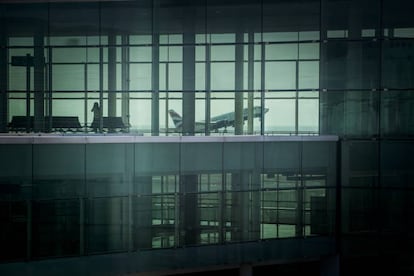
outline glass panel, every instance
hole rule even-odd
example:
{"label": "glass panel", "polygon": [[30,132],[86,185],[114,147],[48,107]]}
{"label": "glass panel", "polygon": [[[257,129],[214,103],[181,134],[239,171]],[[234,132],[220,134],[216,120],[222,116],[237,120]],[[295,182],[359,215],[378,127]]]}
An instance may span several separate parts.
{"label": "glass panel", "polygon": [[356,91],[337,92],[332,91],[328,92],[324,92],[320,94],[321,109],[320,112],[321,134],[347,135],[357,137],[369,137],[374,135],[378,135],[378,114],[379,92],[364,91],[360,92]]}
{"label": "glass panel", "polygon": [[152,60],[152,48],[150,47],[129,47],[129,60],[132,62],[151,62]]}
{"label": "glass panel", "polygon": [[235,46],[233,45],[222,45],[220,46],[211,46],[211,61],[234,61],[235,59]]}
{"label": "glass panel", "polygon": [[232,63],[218,62],[213,62],[215,63],[211,63],[211,89],[214,90],[218,91],[223,90],[234,90],[235,88],[235,63],[231,62]]}
{"label": "glass panel", "polygon": [[266,115],[265,120],[265,127],[264,132],[271,134],[271,133],[278,134],[292,134],[296,132],[296,99],[288,99],[278,98],[277,95],[270,92],[266,93],[266,94],[266,106],[269,110]]}
{"label": "glass panel", "polygon": [[299,46],[299,59],[318,59],[320,58],[319,53],[320,55],[320,50],[319,43],[300,43]]}
{"label": "glass panel", "polygon": [[[279,31],[279,29],[288,30],[291,32],[308,31],[315,31],[319,30],[320,12],[320,5],[319,1],[313,0],[309,1],[297,0],[290,1],[288,2],[280,0],[275,1],[273,0],[263,0],[263,32],[266,33]],[[292,36],[283,38],[284,41],[298,41],[298,33],[294,34],[292,32]],[[282,39],[275,38],[277,39],[275,40],[282,41]],[[265,41],[270,41],[265,38],[264,38]]]}
{"label": "glass panel", "polygon": [[27,223],[28,219],[27,212],[27,201],[10,201],[2,198],[7,192],[7,183],[5,183],[0,185],[0,189],[2,189],[0,204],[0,219],[2,226],[0,229],[0,241],[4,247],[0,252],[0,261],[23,261],[27,256]]}
{"label": "glass panel", "polygon": [[300,163],[299,156],[299,143],[291,142],[280,142],[276,143],[264,143],[264,159],[263,163],[265,172],[284,172],[293,174],[299,170]]}
{"label": "glass panel", "polygon": [[319,98],[310,98],[308,99],[299,99],[298,104],[298,134],[319,134]]}
{"label": "glass panel", "polygon": [[[49,17],[45,16],[44,18],[49,18],[49,35],[59,37],[66,36],[71,37],[75,34],[92,35],[98,35],[100,30],[99,3],[51,3],[49,6]],[[75,46],[82,42],[82,39],[74,39],[70,38],[65,40],[64,44],[67,45]],[[55,41],[51,41],[52,44]],[[60,41],[61,46],[62,41]]]}
{"label": "glass panel", "polygon": [[348,142],[343,144],[343,159],[344,164],[343,169],[344,173],[343,186],[363,187],[375,187],[378,183],[378,161],[379,153],[378,142],[374,142],[362,141],[358,142]]}
{"label": "glass panel", "polygon": [[[262,168],[263,149],[261,144],[249,143],[225,143],[223,146],[224,154],[223,152],[224,160],[224,170],[229,172],[233,172],[252,171],[256,173],[260,172]],[[253,185],[258,185],[260,180],[258,179],[253,179]]]}
{"label": "glass panel", "polygon": [[382,78],[382,86],[389,89],[399,89],[414,88],[414,81],[413,77],[414,71],[414,51],[413,53],[414,42],[406,40],[401,40],[397,41],[383,41],[383,55]]}
{"label": "glass panel", "polygon": [[0,159],[0,219],[2,227],[0,227],[0,241],[4,246],[4,250],[0,250],[0,260],[22,260],[26,258],[27,254],[27,201],[22,201],[32,198],[32,145],[24,145],[0,144],[0,155],[4,157]]}
{"label": "glass panel", "polygon": [[85,73],[84,72],[84,65],[73,65],[75,64],[67,65],[60,65],[54,64],[53,69],[52,86],[54,90],[63,91],[84,91],[84,86],[85,82],[84,77]]}
{"label": "glass panel", "polygon": [[42,199],[47,198],[60,198],[58,199],[79,197],[85,194],[85,184],[84,180],[85,174],[85,149],[83,145],[60,144],[48,145],[33,145],[33,181],[36,188],[34,191],[34,198]]}
{"label": "glass panel", "polygon": [[[154,3],[154,10],[159,26],[159,32],[162,34],[198,34],[205,33],[205,8],[204,1],[198,0],[187,2],[172,0],[159,0]],[[182,42],[176,41],[172,43],[183,43]],[[159,42],[163,43],[165,42],[161,41]]]}
{"label": "glass panel", "polygon": [[[112,32],[115,28],[119,33],[138,34],[147,34],[151,33],[152,23],[152,1],[147,0],[136,2],[117,2],[111,3],[105,2],[100,5],[100,9],[101,29],[105,32]],[[131,43],[136,44],[136,41],[131,40]]]}
{"label": "glass panel", "polygon": [[193,173],[198,174],[204,172],[213,172],[211,171],[220,172],[222,169],[222,162],[223,162],[221,153],[222,149],[220,144],[212,143],[189,143],[187,144],[182,144],[181,149],[181,172],[186,174],[189,173]]}
{"label": "glass panel", "polygon": [[412,137],[414,134],[414,97],[412,91],[384,91],[381,95],[381,135],[385,137],[393,137],[397,138],[408,137]]}
{"label": "glass panel", "polygon": [[411,11],[414,10],[414,2],[410,1],[400,0],[385,0],[381,3],[383,3],[383,27],[391,32],[388,33],[389,36],[393,36],[393,32],[391,30],[395,28],[397,32],[397,36],[404,37],[412,37],[412,31],[403,33],[398,31],[401,27],[402,29],[411,28],[411,30],[414,26],[414,20],[411,15]]}
{"label": "glass panel", "polygon": [[79,202],[78,198],[73,200],[38,201],[33,201],[32,212],[32,238],[33,236],[32,244],[33,256],[37,258],[41,257],[60,256],[78,255],[80,251],[80,236],[79,225],[80,217]]}
{"label": "glass panel", "polygon": [[296,89],[296,62],[266,62],[265,69],[265,90],[283,90]]}
{"label": "glass panel", "polygon": [[319,87],[319,61],[303,61],[299,62],[299,70],[298,74],[299,74],[298,78],[299,89],[318,89]]}
{"label": "glass panel", "polygon": [[376,214],[379,207],[376,200],[377,196],[377,190],[373,189],[352,189],[348,188],[342,190],[341,214],[342,226],[342,231],[345,233],[367,233],[376,231],[378,228],[376,217],[375,213]]}
{"label": "glass panel", "polygon": [[108,196],[127,195],[132,181],[133,165],[133,145],[129,144],[88,144],[86,147],[86,169],[87,191],[88,195],[93,197],[102,196]]}
{"label": "glass panel", "polygon": [[150,91],[152,87],[151,85],[152,65],[149,63],[144,63],[136,64],[132,63],[134,64],[130,64],[130,90]]}
{"label": "glass panel", "polygon": [[[151,241],[151,248],[170,248],[178,245],[178,241],[176,239],[176,226],[175,228],[176,220],[176,208],[179,204],[175,201],[176,197],[175,195],[162,195],[158,196],[151,196],[152,204],[151,212],[152,221],[151,230],[152,234]],[[138,240],[143,236],[137,235]],[[141,228],[141,229],[145,231],[145,228]]]}
{"label": "glass panel", "polygon": [[381,149],[380,153],[381,159],[381,186],[396,189],[402,189],[404,190],[412,188],[413,184],[410,179],[412,179],[414,172],[414,164],[413,160],[414,146],[411,142],[401,141],[385,141],[381,143]]}
{"label": "glass panel", "polygon": [[321,73],[322,88],[331,89],[373,89],[378,88],[379,84],[378,74],[379,62],[379,44],[376,42],[341,42],[337,41],[322,44],[322,57],[324,61],[322,64]]}
{"label": "glass panel", "polygon": [[174,174],[179,171],[179,144],[171,143],[166,144],[162,143],[158,143],[156,144],[152,143],[148,144],[135,144],[135,175],[157,175]]}
{"label": "glass panel", "polygon": [[[322,14],[323,23],[328,32],[328,39],[329,37],[329,31],[344,30],[348,31],[347,37],[352,38],[350,39],[361,38],[362,30],[371,29],[378,30],[380,19],[380,2],[373,0],[366,0],[362,1],[354,0],[339,1],[329,0],[323,0],[322,5],[323,9]],[[379,33],[375,34],[379,36]]]}
{"label": "glass panel", "polygon": [[213,43],[232,43],[236,41],[230,37],[237,32],[246,32],[247,30],[255,32],[260,32],[261,20],[261,4],[259,0],[245,0],[241,1],[229,0],[209,0],[207,3],[207,33],[212,34],[211,41]]}
{"label": "glass panel", "polygon": [[271,45],[266,45],[265,51],[266,55],[265,59],[268,60],[290,60],[294,59],[294,60],[298,59],[298,44],[269,44]]}
{"label": "glass panel", "polygon": [[126,251],[128,247],[128,234],[129,216],[128,199],[125,197],[113,197],[109,198],[96,198],[87,200],[87,210],[86,214],[87,222],[86,226],[87,242],[86,249],[88,253],[98,253],[120,251]]}

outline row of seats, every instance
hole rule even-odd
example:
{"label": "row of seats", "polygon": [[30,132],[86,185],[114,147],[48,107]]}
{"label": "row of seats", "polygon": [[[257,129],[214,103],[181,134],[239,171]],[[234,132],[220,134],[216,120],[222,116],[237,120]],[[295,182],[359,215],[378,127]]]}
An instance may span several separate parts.
{"label": "row of seats", "polygon": [[[81,125],[77,116],[51,116],[53,117],[46,116],[44,120],[45,124],[45,129],[55,131],[64,131],[62,132],[70,131],[79,132],[83,130]],[[16,131],[16,132],[29,130],[30,131],[34,129],[34,117],[32,116],[29,117],[25,116],[13,116],[11,121],[8,125],[9,131]],[[127,131],[128,127],[124,124],[121,117],[103,117],[102,124],[102,128],[111,131],[119,130],[122,131]],[[101,123],[99,119],[95,119],[89,127],[96,131],[100,128],[100,123]]]}

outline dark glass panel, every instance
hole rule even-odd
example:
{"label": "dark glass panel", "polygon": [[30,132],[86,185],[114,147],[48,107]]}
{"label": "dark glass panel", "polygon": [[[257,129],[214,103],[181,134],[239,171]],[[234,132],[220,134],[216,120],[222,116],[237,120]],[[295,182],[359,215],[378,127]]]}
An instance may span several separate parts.
{"label": "dark glass panel", "polygon": [[[246,33],[250,32],[255,33],[261,33],[261,6],[259,0],[244,0],[240,1],[234,0],[215,0],[213,1],[207,1],[207,33],[212,34],[223,34],[227,33],[232,34],[236,34],[237,32]],[[220,42],[218,41],[213,38],[211,42]]]}
{"label": "dark glass panel", "polygon": [[32,145],[19,145],[1,144],[0,147],[0,165],[0,198],[5,199],[27,199],[31,198],[32,188]]}
{"label": "dark glass panel", "polygon": [[[12,201],[0,200],[0,242],[2,245],[0,251],[0,261],[9,261],[24,260],[27,256],[27,226],[28,222],[27,211],[27,201]],[[2,191],[2,196],[4,195],[4,191]]]}
{"label": "dark glass panel", "polygon": [[120,251],[128,250],[129,219],[128,197],[112,197],[110,198],[98,198],[87,200],[87,209],[86,213],[87,223],[86,227],[87,241],[86,249],[88,253],[98,253]]}
{"label": "dark glass panel", "polygon": [[[102,34],[131,35],[151,35],[152,27],[152,1],[148,0],[141,1],[109,2],[103,2],[100,7],[101,13],[101,28]],[[133,45],[135,41],[131,41]]]}
{"label": "dark glass panel", "polygon": [[381,186],[386,187],[391,187],[397,189],[405,189],[413,187],[414,169],[414,143],[411,141],[383,141],[381,144]]}
{"label": "dark glass panel", "polygon": [[379,42],[353,42],[331,41],[322,44],[321,69],[321,88],[330,90],[331,89],[379,89],[379,65],[380,61]]}
{"label": "dark glass panel", "polygon": [[[57,37],[61,40],[66,38],[66,41],[60,41],[56,44],[65,45],[82,45],[86,44],[85,36],[100,36],[99,3],[49,3],[49,31],[51,37]],[[55,44],[53,40],[50,43]]]}
{"label": "dark glass panel", "polygon": [[223,164],[222,155],[222,143],[183,143],[181,146],[181,172],[184,174],[192,173],[199,174],[203,172],[221,172]]}
{"label": "dark glass panel", "polygon": [[344,31],[346,35],[345,38],[357,39],[363,37],[376,37],[380,36],[379,30],[380,16],[380,6],[381,2],[376,0],[347,0],[343,1],[331,0],[322,0],[322,27],[327,33],[327,38],[333,38],[329,36],[339,31]]}
{"label": "dark glass panel", "polygon": [[339,135],[353,137],[370,137],[378,135],[378,127],[379,91],[347,91],[343,92],[337,91],[320,92],[320,134]]}
{"label": "dark glass panel", "polygon": [[36,258],[55,256],[59,256],[78,255],[80,251],[80,226],[79,228],[80,216],[79,202],[78,198],[73,200],[36,201],[33,202],[32,211],[32,246],[33,256]]}
{"label": "dark glass panel", "polygon": [[40,34],[47,35],[48,27],[48,4],[20,4],[18,5],[6,5],[5,8],[4,18],[5,22],[5,29],[9,37],[31,37],[36,34]]}
{"label": "dark glass panel", "polygon": [[78,144],[41,144],[33,146],[33,181],[35,189],[33,194],[37,198],[58,198],[60,199],[65,198],[78,197],[84,195],[85,171],[85,149],[84,145]]}
{"label": "dark glass panel", "polygon": [[414,42],[409,40],[390,40],[383,42],[382,55],[383,60],[382,71],[382,86],[390,90],[393,89],[401,89],[414,88]]}
{"label": "dark glass panel", "polygon": [[86,174],[88,195],[93,196],[108,196],[125,195],[129,192],[133,174],[133,145],[129,144],[88,144],[86,147]]}
{"label": "dark glass panel", "polygon": [[[393,28],[394,36],[413,37],[414,33],[413,26],[414,28],[414,17],[412,16],[412,12],[414,9],[414,2],[405,0],[382,0],[383,6],[383,25],[385,29],[389,29],[390,32]],[[399,34],[398,36],[398,31],[406,31]],[[388,34],[391,36],[393,34]]]}
{"label": "dark glass panel", "polygon": [[412,90],[407,91],[386,91],[382,92],[381,97],[381,134],[383,137],[398,138],[404,138],[413,137],[414,133],[414,94]]}
{"label": "dark glass panel", "polygon": [[[275,0],[263,0],[263,33],[273,33],[275,32],[289,34],[289,32],[296,32],[319,31],[320,13],[320,5],[319,1],[311,0],[295,0],[291,1],[281,0],[273,1]],[[298,40],[297,34],[290,39],[287,37],[280,39],[287,40]]]}
{"label": "dark glass panel", "polygon": [[205,1],[201,0],[191,0],[193,1],[185,0],[155,0],[153,4],[154,6],[154,33],[165,34],[177,34],[192,35],[205,33],[205,7],[204,5]]}

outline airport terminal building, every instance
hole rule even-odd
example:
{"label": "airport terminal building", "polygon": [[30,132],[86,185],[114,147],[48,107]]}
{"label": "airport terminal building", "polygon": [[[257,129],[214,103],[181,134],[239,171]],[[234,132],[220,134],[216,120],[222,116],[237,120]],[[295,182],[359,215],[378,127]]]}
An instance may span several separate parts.
{"label": "airport terminal building", "polygon": [[0,275],[119,275],[209,273],[223,272],[229,275],[380,275],[385,274],[410,275],[414,273],[414,82],[414,2],[409,0],[0,0]]}

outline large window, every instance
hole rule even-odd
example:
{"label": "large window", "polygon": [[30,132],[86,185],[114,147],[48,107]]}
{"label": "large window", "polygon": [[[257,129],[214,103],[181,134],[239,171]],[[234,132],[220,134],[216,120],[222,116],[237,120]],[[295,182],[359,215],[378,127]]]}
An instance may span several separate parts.
{"label": "large window", "polygon": [[[117,3],[64,4],[54,3],[38,6],[31,15],[10,7],[8,18],[22,19],[19,24],[26,26],[28,21],[37,24],[35,18],[46,18],[47,26],[40,31],[22,33],[11,27],[5,45],[8,49],[8,131],[98,133],[129,133],[149,135],[298,134],[313,134],[319,132],[319,33],[314,15],[301,19],[301,24],[276,28],[277,24],[267,12],[284,10],[299,19],[304,13],[296,13],[292,6],[254,0],[237,3],[233,1],[194,1],[190,4],[182,5],[175,1],[164,0]],[[27,76],[25,67],[12,62],[12,57],[28,55],[32,58]],[[315,5],[300,3],[301,7],[314,9]]]}

